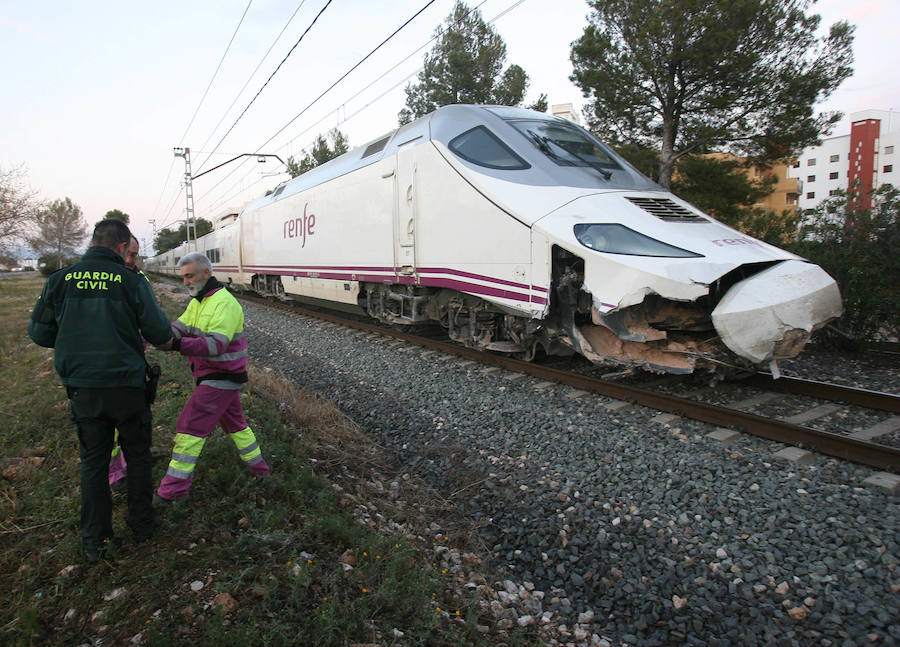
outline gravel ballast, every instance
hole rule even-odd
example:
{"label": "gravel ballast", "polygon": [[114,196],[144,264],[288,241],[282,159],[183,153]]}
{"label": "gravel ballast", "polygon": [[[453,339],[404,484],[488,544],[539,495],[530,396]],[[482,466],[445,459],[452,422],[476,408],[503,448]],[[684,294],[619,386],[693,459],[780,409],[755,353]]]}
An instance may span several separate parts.
{"label": "gravel ballast", "polygon": [[772,454],[784,446],[744,435],[730,445],[707,438],[712,426],[685,419],[662,425],[651,421],[659,412],[633,407],[612,411],[601,397],[573,397],[574,390],[515,375],[245,302],[246,328],[252,358],[335,403],[374,440],[395,453],[408,472],[426,481],[474,524],[497,569],[511,585],[504,602],[519,621],[560,625],[573,644],[588,644],[600,634],[631,645],[892,645],[900,642],[897,499],[886,490],[861,484],[875,470],[819,456],[807,466],[778,461]]}

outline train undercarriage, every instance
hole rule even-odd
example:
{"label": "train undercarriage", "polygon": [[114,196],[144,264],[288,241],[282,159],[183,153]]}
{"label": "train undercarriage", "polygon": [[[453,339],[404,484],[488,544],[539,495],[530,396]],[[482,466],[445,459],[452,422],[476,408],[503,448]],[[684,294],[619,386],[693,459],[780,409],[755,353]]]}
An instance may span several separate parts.
{"label": "train undercarriage", "polygon": [[[528,318],[472,295],[449,289],[412,285],[360,283],[357,304],[372,318],[391,325],[406,327],[437,323],[445,330],[449,338],[473,349],[505,353],[530,362],[539,352],[556,356],[582,355],[595,364],[613,364],[660,373],[688,374],[698,369],[721,375],[729,375],[753,369],[756,364],[735,354],[727,347],[714,326],[713,313],[722,296],[735,284],[765,269],[769,264],[741,267],[710,285],[708,294],[691,302],[668,299],[648,289],[634,305],[601,312],[584,284],[584,262],[580,257],[554,246],[549,310],[544,318]],[[775,346],[775,358],[794,356],[809,339],[806,331],[787,330]],[[288,298],[279,276],[258,275],[253,278],[252,288],[261,294],[281,299]]]}

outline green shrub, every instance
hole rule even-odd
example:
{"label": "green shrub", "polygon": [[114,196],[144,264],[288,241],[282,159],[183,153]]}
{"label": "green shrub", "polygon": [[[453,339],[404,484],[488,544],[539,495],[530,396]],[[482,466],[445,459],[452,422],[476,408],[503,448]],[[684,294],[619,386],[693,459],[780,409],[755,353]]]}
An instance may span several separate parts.
{"label": "green shrub", "polygon": [[837,323],[838,328],[862,340],[895,339],[900,335],[900,264],[897,259],[900,242],[898,215],[900,211],[900,192],[891,185],[885,185],[868,195],[869,200],[860,192],[852,190],[848,192],[841,191],[804,216],[795,252],[820,265],[834,277],[840,286],[844,305],[844,315]]}

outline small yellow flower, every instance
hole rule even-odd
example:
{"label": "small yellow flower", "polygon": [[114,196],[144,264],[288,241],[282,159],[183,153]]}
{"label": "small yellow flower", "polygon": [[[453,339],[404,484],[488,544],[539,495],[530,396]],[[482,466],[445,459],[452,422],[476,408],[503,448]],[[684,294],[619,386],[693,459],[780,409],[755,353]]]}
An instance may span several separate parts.
{"label": "small yellow flower", "polygon": [[376,555],[375,558],[377,559],[381,559],[381,556],[380,555]]}
{"label": "small yellow flower", "polygon": [[288,560],[286,564],[287,566],[291,566],[292,565],[292,561]]}
{"label": "small yellow flower", "polygon": [[365,588],[363,588],[361,589],[363,593],[367,593],[369,591]]}
{"label": "small yellow flower", "polygon": [[362,553],[364,554],[362,555],[367,557],[368,555],[369,554],[365,551]]}
{"label": "small yellow flower", "polygon": [[460,616],[461,615],[459,610],[456,610],[455,613],[456,616]]}
{"label": "small yellow flower", "polygon": [[441,570],[442,574],[446,574],[448,572],[448,568],[447,570],[446,568]]}
{"label": "small yellow flower", "polygon": [[311,559],[307,559],[307,562],[308,564],[312,564],[313,563]]}
{"label": "small yellow flower", "polygon": [[441,608],[440,607],[436,607],[436,611],[439,612],[441,612]]}

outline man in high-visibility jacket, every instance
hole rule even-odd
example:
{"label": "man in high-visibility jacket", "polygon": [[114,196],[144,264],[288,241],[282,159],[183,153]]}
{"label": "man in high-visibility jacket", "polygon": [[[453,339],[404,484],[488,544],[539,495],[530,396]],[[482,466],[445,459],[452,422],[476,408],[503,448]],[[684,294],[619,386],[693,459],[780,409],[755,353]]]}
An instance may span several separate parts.
{"label": "man in high-visibility jacket", "polygon": [[260,478],[268,477],[270,470],[262,455],[254,434],[245,420],[240,399],[240,390],[247,381],[247,342],[243,332],[244,315],[240,304],[213,275],[210,262],[204,254],[196,252],[183,256],[178,263],[183,281],[192,297],[186,310],[172,325],[173,339],[159,348],[163,350],[175,350],[188,357],[197,386],[178,419],[172,458],[154,498],[156,505],[164,505],[188,496],[195,468],[206,440],[217,424],[232,438],[243,462],[252,475]]}

